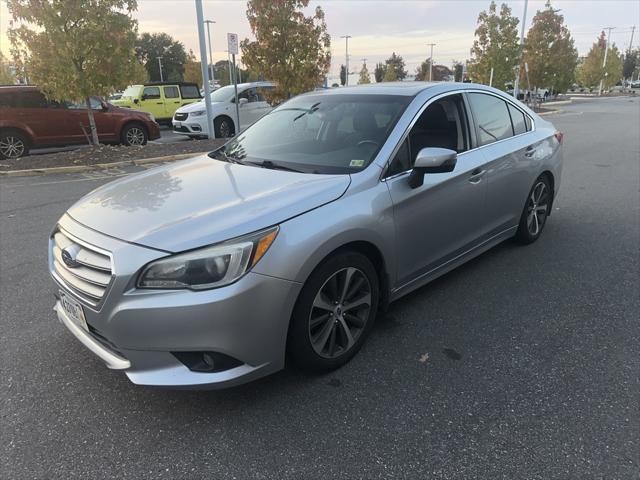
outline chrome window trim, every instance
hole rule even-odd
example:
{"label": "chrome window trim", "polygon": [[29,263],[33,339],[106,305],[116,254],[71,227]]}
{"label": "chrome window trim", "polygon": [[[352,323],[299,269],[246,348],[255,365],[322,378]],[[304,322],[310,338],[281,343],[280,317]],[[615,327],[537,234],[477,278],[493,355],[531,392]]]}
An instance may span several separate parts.
{"label": "chrome window trim", "polygon": [[[385,176],[390,164],[413,127],[426,108],[436,101],[445,97],[458,94],[463,96],[465,103],[465,108],[469,109],[469,113],[474,114],[464,94],[469,93],[479,93],[493,96],[510,104],[519,110],[531,120],[532,128],[526,132],[490,143],[474,147],[459,153],[458,157],[467,153],[473,152],[489,146],[495,145],[505,141],[508,141],[536,131],[536,124],[533,118],[525,111],[510,100],[492,92],[480,89],[461,89],[442,93],[430,98],[420,109],[413,118],[387,160],[381,172],[379,180],[384,182],[389,179],[392,179],[411,172],[412,168],[388,177]],[[475,128],[475,118],[471,119],[468,118],[470,134],[472,132],[475,140],[477,136],[471,127]]]}

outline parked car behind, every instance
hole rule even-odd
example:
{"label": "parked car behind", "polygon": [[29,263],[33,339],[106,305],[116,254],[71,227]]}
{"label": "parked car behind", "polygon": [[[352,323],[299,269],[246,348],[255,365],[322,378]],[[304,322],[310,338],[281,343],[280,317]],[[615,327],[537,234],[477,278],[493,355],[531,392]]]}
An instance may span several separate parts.
{"label": "parked car behind", "polygon": [[[371,331],[379,309],[511,237],[526,245],[537,240],[543,231],[560,185],[562,166],[562,134],[551,124],[506,94],[490,87],[466,83],[398,82],[315,91],[287,101],[213,153],[155,169],[102,186],[73,205],[53,229],[49,239],[49,268],[58,288],[54,311],[67,329],[112,369],[123,370],[136,385],[224,388],[268,375],[284,367],[286,351],[297,365],[313,370],[333,370],[354,356]],[[531,303],[540,302],[540,295],[532,295]]]}
{"label": "parked car behind", "polygon": [[[44,94],[35,86],[2,86],[0,90],[0,158],[17,158],[27,155],[31,148],[87,143],[87,136],[90,132],[88,116],[85,103],[60,102],[47,100]],[[99,140],[106,143],[121,143],[125,145],[143,145],[150,139],[160,138],[159,127],[152,115],[142,112],[116,107],[97,97],[91,97],[90,103],[93,111]]]}
{"label": "parked car behind", "polygon": [[[238,91],[240,126],[237,125],[236,117],[234,85],[229,85],[221,88],[210,94],[213,110],[213,126],[214,133],[213,138],[221,138],[230,137],[253,123],[273,109],[264,96],[265,90],[273,88],[273,84],[269,82],[240,83],[237,87]],[[172,123],[174,132],[196,138],[209,138],[205,105],[204,100],[179,108],[174,115]]]}
{"label": "parked car behind", "polygon": [[113,101],[113,104],[120,107],[135,109],[150,113],[160,122],[166,121],[170,121],[175,111],[182,106],[199,101],[202,97],[196,83],[182,82],[156,82],[137,85],[132,85],[126,88],[120,99]]}

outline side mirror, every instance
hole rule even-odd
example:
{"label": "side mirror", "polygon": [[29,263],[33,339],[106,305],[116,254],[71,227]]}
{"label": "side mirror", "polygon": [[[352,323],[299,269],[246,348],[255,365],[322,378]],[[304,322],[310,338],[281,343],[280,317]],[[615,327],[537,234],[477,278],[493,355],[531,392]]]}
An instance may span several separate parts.
{"label": "side mirror", "polygon": [[238,102],[239,106],[241,106],[248,103],[248,99],[246,98],[239,98]]}
{"label": "side mirror", "polygon": [[[136,98],[133,100],[134,104],[138,104],[139,103],[139,99]],[[144,100],[144,95],[143,98]]]}
{"label": "side mirror", "polygon": [[457,153],[453,150],[443,148],[429,147],[424,148],[419,151],[414,164],[413,169],[409,177],[409,187],[414,188],[422,186],[424,182],[424,175],[431,173],[446,173],[454,170],[457,160]]}

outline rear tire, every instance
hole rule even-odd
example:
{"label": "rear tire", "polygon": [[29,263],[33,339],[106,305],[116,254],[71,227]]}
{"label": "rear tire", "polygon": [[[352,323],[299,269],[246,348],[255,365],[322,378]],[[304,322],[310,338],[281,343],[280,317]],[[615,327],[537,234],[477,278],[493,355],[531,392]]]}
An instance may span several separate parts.
{"label": "rear tire", "polygon": [[314,371],[327,371],[335,369],[347,363],[359,350],[372,329],[377,312],[379,297],[379,282],[375,269],[367,257],[359,253],[347,251],[336,255],[326,260],[316,268],[307,280],[299,296],[294,309],[289,330],[287,345],[288,352],[296,365],[304,369]]}
{"label": "rear tire", "polygon": [[214,133],[216,138],[226,138],[234,136],[235,132],[235,128],[233,122],[230,118],[225,116],[220,116],[222,117],[217,117],[214,121]]}
{"label": "rear tire", "polygon": [[550,180],[547,176],[543,174],[537,178],[527,197],[526,201],[514,239],[522,244],[529,244],[535,242],[540,236],[543,230],[550,212],[553,199],[553,193]]}
{"label": "rear tire", "polygon": [[146,129],[141,125],[136,123],[126,124],[123,129],[121,135],[121,144],[128,146],[139,146],[146,145],[148,139],[148,135]]}
{"label": "rear tire", "polygon": [[27,137],[22,132],[14,130],[5,130],[0,133],[0,158],[5,159],[17,159],[28,155],[29,151],[29,145]]}

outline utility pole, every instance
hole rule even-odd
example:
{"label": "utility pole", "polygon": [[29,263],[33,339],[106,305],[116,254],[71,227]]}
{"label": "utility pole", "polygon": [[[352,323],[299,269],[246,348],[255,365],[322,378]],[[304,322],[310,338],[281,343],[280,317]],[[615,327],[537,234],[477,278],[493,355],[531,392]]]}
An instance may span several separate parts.
{"label": "utility pole", "polygon": [[197,17],[197,24],[199,39],[199,44],[201,64],[201,71],[203,82],[204,94],[204,99],[207,121],[207,131],[209,139],[214,138],[213,125],[213,118],[210,94],[211,92],[210,85],[208,81],[208,74],[206,66],[207,50],[205,41],[203,9],[202,8],[202,0],[195,0],[195,4]]}
{"label": "utility pole", "polygon": [[163,77],[162,64],[161,60],[162,58],[163,57],[159,56],[155,58],[158,60],[160,77],[160,82],[163,82]]}
{"label": "utility pole", "polygon": [[433,47],[437,44],[433,43],[430,43],[426,45],[429,46],[430,46],[430,50],[429,67],[429,79],[430,83],[432,81],[433,63]]}
{"label": "utility pole", "polygon": [[[604,71],[606,64],[609,46],[611,31],[611,30],[617,28],[615,27],[605,27],[604,30],[608,30],[608,33],[606,38],[605,47],[605,53],[602,67]],[[603,72],[603,77],[600,82],[598,92],[598,96],[600,96],[602,92],[603,87],[604,77],[606,76],[606,72]]]}
{"label": "utility pole", "polygon": [[349,35],[339,37],[345,39],[345,49],[346,47],[345,53],[346,57],[345,64],[346,75],[345,82],[345,86],[348,86],[349,82],[349,61],[348,46],[348,42],[349,38],[353,38]]}
{"label": "utility pole", "polygon": [[628,52],[631,52],[632,47],[633,43],[634,32],[636,27],[634,26],[632,26],[631,37],[629,45]]}
{"label": "utility pole", "polygon": [[213,62],[212,57],[212,49],[210,31],[210,24],[216,23],[215,21],[205,20],[204,22],[207,26],[208,45],[209,53],[209,78],[212,84],[215,84],[215,79]]}
{"label": "utility pole", "polygon": [[521,70],[522,54],[523,52],[524,34],[527,14],[528,0],[525,0],[524,7],[523,17],[521,26],[520,41],[519,55],[518,60],[517,73],[516,77],[514,81],[514,97],[517,101],[519,94],[519,79]]}

